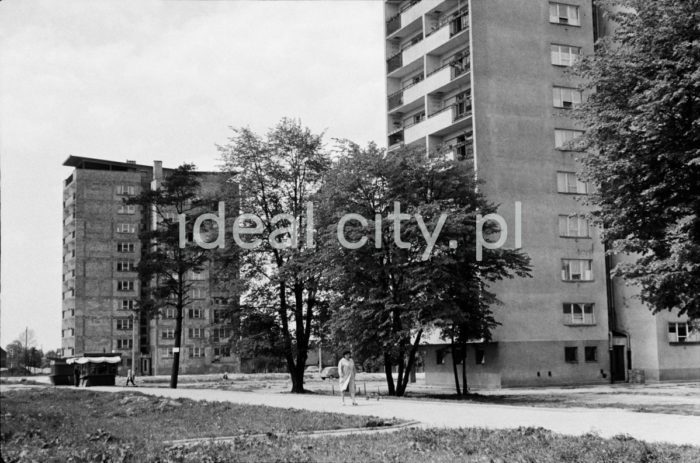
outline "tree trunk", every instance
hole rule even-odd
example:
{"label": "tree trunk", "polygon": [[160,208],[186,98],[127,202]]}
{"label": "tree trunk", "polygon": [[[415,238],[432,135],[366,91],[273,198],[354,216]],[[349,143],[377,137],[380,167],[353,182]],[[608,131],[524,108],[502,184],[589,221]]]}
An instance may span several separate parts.
{"label": "tree trunk", "polygon": [[416,338],[413,344],[409,353],[408,362],[406,368],[404,372],[404,378],[401,380],[400,378],[399,388],[397,392],[397,396],[403,396],[407,388],[410,377],[411,372],[415,367],[415,360],[416,354],[420,341],[422,334],[422,329],[417,332]]}
{"label": "tree trunk", "polygon": [[393,365],[389,354],[385,353],[384,356],[384,366],[388,389],[388,395],[393,396],[396,394],[392,370]]}
{"label": "tree trunk", "polygon": [[462,386],[463,396],[468,396],[467,369],[467,345],[465,341],[462,344],[461,356],[462,354]]}
{"label": "tree trunk", "polygon": [[177,388],[179,369],[180,350],[181,346],[183,317],[183,309],[182,304],[178,304],[177,311],[176,326],[174,336],[175,334],[175,339],[172,368],[170,382],[170,388]]}
{"label": "tree trunk", "polygon": [[455,382],[456,392],[458,396],[462,396],[462,390],[461,392],[458,370],[458,363],[456,347],[454,339],[454,334],[451,337],[451,358],[453,369],[453,373]]}

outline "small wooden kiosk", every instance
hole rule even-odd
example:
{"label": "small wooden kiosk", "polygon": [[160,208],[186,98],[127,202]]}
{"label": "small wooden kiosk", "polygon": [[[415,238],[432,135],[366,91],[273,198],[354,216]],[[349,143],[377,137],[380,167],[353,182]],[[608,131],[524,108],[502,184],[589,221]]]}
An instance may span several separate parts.
{"label": "small wooden kiosk", "polygon": [[115,378],[118,372],[118,367],[121,362],[121,353],[107,354],[103,353],[97,354],[91,354],[87,353],[80,357],[67,358],[66,363],[74,368],[74,373],[75,381],[87,387],[92,386],[104,385],[115,386]]}

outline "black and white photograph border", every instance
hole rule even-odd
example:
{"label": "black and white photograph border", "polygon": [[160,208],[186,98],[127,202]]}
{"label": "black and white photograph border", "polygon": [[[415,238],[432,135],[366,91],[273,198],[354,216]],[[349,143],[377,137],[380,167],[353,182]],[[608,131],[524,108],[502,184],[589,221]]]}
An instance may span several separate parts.
{"label": "black and white photograph border", "polygon": [[700,0],[201,0],[93,1],[3,0],[0,6],[0,461],[142,461],[670,462],[700,462],[700,173]]}

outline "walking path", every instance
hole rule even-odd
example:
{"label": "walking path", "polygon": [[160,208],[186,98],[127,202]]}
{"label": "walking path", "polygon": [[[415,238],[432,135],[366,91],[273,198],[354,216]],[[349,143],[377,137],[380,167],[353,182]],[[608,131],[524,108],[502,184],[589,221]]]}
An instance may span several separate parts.
{"label": "walking path", "polygon": [[700,416],[689,416],[634,412],[620,409],[604,408],[552,408],[430,401],[402,400],[366,400],[362,396],[358,401],[360,406],[341,405],[339,397],[314,395],[280,394],[229,391],[206,389],[133,388],[115,387],[93,387],[89,390],[116,391],[134,390],[146,394],[164,397],[239,403],[285,408],[303,409],[322,412],[335,412],[359,415],[371,415],[387,419],[394,418],[410,421],[419,421],[423,427],[478,427],[494,429],[513,428],[522,426],[541,427],[566,435],[579,435],[595,431],[603,438],[625,433],[639,440],[651,442],[665,442],[700,446]]}

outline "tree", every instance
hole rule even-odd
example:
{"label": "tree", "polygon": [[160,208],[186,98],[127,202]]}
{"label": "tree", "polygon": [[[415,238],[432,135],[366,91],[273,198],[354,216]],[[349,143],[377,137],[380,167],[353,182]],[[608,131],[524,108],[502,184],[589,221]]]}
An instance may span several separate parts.
{"label": "tree", "polygon": [[[292,393],[303,393],[304,370],[312,328],[318,311],[322,306],[319,302],[320,295],[319,278],[322,269],[313,266],[308,257],[314,253],[313,234],[306,229],[313,226],[313,218],[307,213],[307,204],[312,198],[329,163],[328,156],[322,145],[322,136],[314,134],[297,121],[284,119],[263,138],[246,128],[235,129],[227,144],[218,147],[224,161],[224,171],[237,180],[240,186],[240,207],[243,214],[236,219],[237,226],[254,232],[256,236],[237,237],[241,277],[249,283],[248,293],[265,294],[264,300],[271,302],[283,344],[286,364],[292,380]],[[266,305],[260,310],[268,311]]]}
{"label": "tree", "polygon": [[[211,252],[191,240],[194,231],[193,224],[196,218],[205,211],[210,212],[208,207],[213,202],[212,198],[201,198],[201,182],[193,164],[183,164],[166,176],[162,184],[135,197],[128,200],[128,204],[137,204],[151,211],[154,226],[142,232],[140,236],[144,244],[144,250],[138,266],[139,277],[143,285],[141,299],[134,313],[148,317],[160,315],[163,309],[170,307],[175,309],[175,324],[173,358],[170,384],[171,388],[177,388],[184,310],[193,301],[190,292],[193,285],[193,273],[201,272],[209,259]],[[182,215],[186,216],[184,240],[180,233],[180,222],[178,218]]]}
{"label": "tree", "polygon": [[[324,222],[325,260],[330,263],[329,285],[338,293],[332,320],[336,337],[347,342],[363,356],[378,352],[382,353],[389,394],[401,396],[405,393],[424,331],[433,327],[441,328],[461,345],[476,337],[488,338],[490,328],[496,324],[487,307],[496,300],[486,289],[486,282],[516,275],[527,276],[528,258],[517,251],[486,250],[482,262],[476,262],[475,249],[477,212],[487,214],[496,210],[476,190],[472,171],[467,164],[428,159],[424,154],[409,152],[386,153],[371,144],[364,150],[354,143],[346,143],[337,162],[326,177]],[[350,243],[365,242],[362,246],[332,245],[341,232]],[[483,228],[486,236],[496,231],[491,224]],[[432,235],[432,244],[428,247],[426,235]],[[359,214],[343,222],[348,213]],[[393,377],[394,367],[399,375],[395,384]],[[399,214],[409,214],[400,219]]]}
{"label": "tree", "polygon": [[634,254],[636,261],[617,265],[613,273],[641,287],[641,298],[654,311],[675,310],[694,319],[700,318],[700,179],[700,30],[700,0],[661,0],[650,2],[639,0],[600,1],[615,26],[612,34],[596,43],[595,55],[582,59],[576,72],[586,80],[588,89],[594,91],[577,112],[587,129],[584,140],[588,147],[586,155],[582,157],[585,178],[595,184],[596,190],[590,201],[596,208],[594,215],[604,226],[603,237],[611,253]]}

